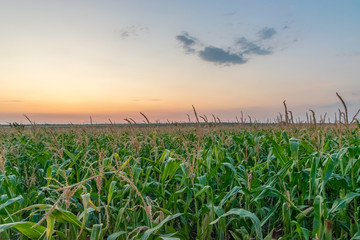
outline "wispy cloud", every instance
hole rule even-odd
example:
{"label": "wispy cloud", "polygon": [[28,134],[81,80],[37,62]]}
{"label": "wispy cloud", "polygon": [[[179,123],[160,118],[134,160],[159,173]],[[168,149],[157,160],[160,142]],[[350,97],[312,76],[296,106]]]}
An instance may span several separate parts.
{"label": "wispy cloud", "polygon": [[266,27],[262,29],[258,32],[259,39],[260,38],[262,40],[269,39],[273,37],[276,33],[276,30],[273,28]]}
{"label": "wispy cloud", "polygon": [[236,43],[240,45],[243,52],[241,53],[251,55],[249,54],[260,55],[267,55],[272,54],[271,48],[264,48],[259,45],[255,42],[248,41],[245,37],[243,37],[238,40],[237,41]]}
{"label": "wispy cloud", "polygon": [[120,37],[124,40],[130,37],[138,37],[140,33],[140,32],[147,31],[148,29],[147,27],[135,25],[131,25],[123,28],[119,30]]}
{"label": "wispy cloud", "polygon": [[249,59],[257,55],[269,55],[273,53],[273,48],[269,46],[265,48],[264,44],[278,32],[273,28],[266,27],[257,32],[259,38],[253,41],[248,40],[247,38],[243,36],[237,39],[233,45],[228,47],[219,47],[205,44],[193,36],[186,32],[176,36],[176,39],[181,43],[183,48],[187,54],[195,54],[201,59],[205,61],[214,63],[216,65],[222,65],[226,66],[242,64],[248,63]]}

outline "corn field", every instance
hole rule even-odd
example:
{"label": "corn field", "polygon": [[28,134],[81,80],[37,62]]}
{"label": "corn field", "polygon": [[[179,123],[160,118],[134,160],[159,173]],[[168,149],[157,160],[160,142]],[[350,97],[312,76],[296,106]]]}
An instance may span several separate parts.
{"label": "corn field", "polygon": [[208,125],[191,126],[158,126],[138,127],[129,125],[125,127],[111,126],[104,128],[75,126],[68,128],[57,128],[32,126],[5,128],[0,128],[0,239],[142,239],[176,240],[182,239],[360,239],[359,215],[360,211],[360,126],[339,124],[312,126],[305,125],[291,126],[244,126],[240,124],[232,126]]}

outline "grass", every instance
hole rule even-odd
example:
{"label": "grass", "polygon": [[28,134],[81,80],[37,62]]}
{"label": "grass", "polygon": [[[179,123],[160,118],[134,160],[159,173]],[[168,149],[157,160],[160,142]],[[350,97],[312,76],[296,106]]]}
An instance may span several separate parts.
{"label": "grass", "polygon": [[152,125],[143,114],[148,127],[139,127],[130,121],[128,127],[119,127],[112,124],[105,128],[96,128],[96,126],[63,128],[38,127],[34,124],[28,127],[15,126],[0,131],[0,239],[162,239],[166,240],[183,239],[279,239],[360,239],[359,218],[360,174],[360,137],[358,125],[335,124],[331,125],[316,124],[293,125],[286,113],[286,124],[267,126],[236,124],[231,125],[217,124],[200,124],[194,107],[197,125]]}

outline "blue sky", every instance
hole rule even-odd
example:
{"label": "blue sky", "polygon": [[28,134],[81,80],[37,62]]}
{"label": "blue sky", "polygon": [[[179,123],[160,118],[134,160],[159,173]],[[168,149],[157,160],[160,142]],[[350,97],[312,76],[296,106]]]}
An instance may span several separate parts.
{"label": "blue sky", "polygon": [[360,69],[360,1],[138,1],[0,1],[0,81],[3,90],[0,96],[0,122],[25,121],[23,113],[40,122],[87,122],[90,115],[98,122],[103,122],[110,118],[121,123],[126,116],[141,120],[140,111],[146,113],[151,120],[185,120],[192,111],[191,105],[195,105],[200,113],[218,115],[225,120],[234,120],[242,111],[260,120],[274,119],[282,107],[282,101],[286,100],[289,107],[297,117],[304,117],[309,108],[320,114],[327,112],[331,116],[341,106],[334,92],[339,92],[348,103],[351,112],[356,112],[360,105]]}

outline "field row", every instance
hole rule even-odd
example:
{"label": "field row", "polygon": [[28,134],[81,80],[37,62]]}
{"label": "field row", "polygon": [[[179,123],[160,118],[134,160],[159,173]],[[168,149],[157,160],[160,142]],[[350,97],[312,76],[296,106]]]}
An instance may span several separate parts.
{"label": "field row", "polygon": [[0,239],[162,239],[166,240],[185,239],[291,239],[360,239],[359,217],[360,175],[360,137],[358,128],[333,125],[325,127],[252,128],[191,126],[186,128],[169,128],[153,127],[137,129],[86,129],[76,128],[55,130],[47,128],[17,129],[1,130],[0,135]]}

